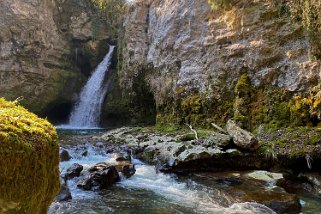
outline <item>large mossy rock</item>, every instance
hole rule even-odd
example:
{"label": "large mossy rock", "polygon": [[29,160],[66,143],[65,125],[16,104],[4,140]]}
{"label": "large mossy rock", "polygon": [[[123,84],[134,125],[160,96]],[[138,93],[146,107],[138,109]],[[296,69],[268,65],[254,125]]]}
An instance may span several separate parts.
{"label": "large mossy rock", "polygon": [[60,189],[59,174],[59,150],[57,134],[54,127],[47,121],[39,118],[22,107],[12,102],[8,102],[0,98],[0,188],[0,213],[13,213],[42,214],[47,212],[49,206]]}

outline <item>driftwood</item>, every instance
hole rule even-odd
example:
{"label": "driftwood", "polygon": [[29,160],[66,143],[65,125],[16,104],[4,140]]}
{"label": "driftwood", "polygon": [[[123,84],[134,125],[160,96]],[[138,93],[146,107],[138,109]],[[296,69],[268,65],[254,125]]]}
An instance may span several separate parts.
{"label": "driftwood", "polygon": [[224,134],[228,134],[227,131],[226,131],[222,128],[214,123],[211,123],[211,125],[219,131]]}
{"label": "driftwood", "polygon": [[257,149],[259,146],[258,140],[256,138],[253,134],[241,128],[237,125],[235,121],[231,120],[230,119],[227,123],[226,127],[229,134],[233,139],[234,144],[241,148],[253,151]]}
{"label": "driftwood", "polygon": [[186,124],[195,135],[195,139],[198,140],[199,140],[197,131],[194,129],[193,128],[191,125],[187,124]]}

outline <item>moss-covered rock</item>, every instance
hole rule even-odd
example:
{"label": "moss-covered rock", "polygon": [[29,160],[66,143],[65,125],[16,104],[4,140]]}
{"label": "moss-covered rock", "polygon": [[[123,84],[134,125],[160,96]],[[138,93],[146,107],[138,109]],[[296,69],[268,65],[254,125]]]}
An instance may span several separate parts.
{"label": "moss-covered rock", "polygon": [[46,213],[49,206],[60,189],[59,176],[59,153],[58,138],[54,127],[47,121],[39,118],[22,107],[12,102],[8,102],[0,98],[0,187],[0,213],[29,213],[38,214]]}

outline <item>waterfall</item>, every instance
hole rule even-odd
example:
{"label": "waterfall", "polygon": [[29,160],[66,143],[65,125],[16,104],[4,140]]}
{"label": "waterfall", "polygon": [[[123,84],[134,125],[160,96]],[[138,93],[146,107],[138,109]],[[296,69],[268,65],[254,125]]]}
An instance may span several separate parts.
{"label": "waterfall", "polygon": [[97,67],[90,78],[88,80],[86,84],[83,88],[80,94],[80,99],[74,107],[71,114],[67,127],[74,128],[99,128],[100,117],[105,96],[107,92],[108,88],[104,81],[105,77],[109,70],[109,67],[111,63],[112,56],[115,46],[110,46],[109,51],[102,61]]}

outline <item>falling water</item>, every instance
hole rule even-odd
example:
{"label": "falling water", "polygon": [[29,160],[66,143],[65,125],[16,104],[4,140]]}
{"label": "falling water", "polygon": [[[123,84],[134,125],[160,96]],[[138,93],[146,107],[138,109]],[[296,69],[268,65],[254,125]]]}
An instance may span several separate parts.
{"label": "falling water", "polygon": [[98,66],[82,90],[80,95],[80,99],[76,105],[75,105],[70,117],[67,127],[80,128],[97,128],[99,125],[100,117],[103,103],[108,87],[104,84],[104,80],[107,72],[109,71],[109,67],[111,62],[113,52],[115,47],[111,45],[108,53],[103,60]]}

